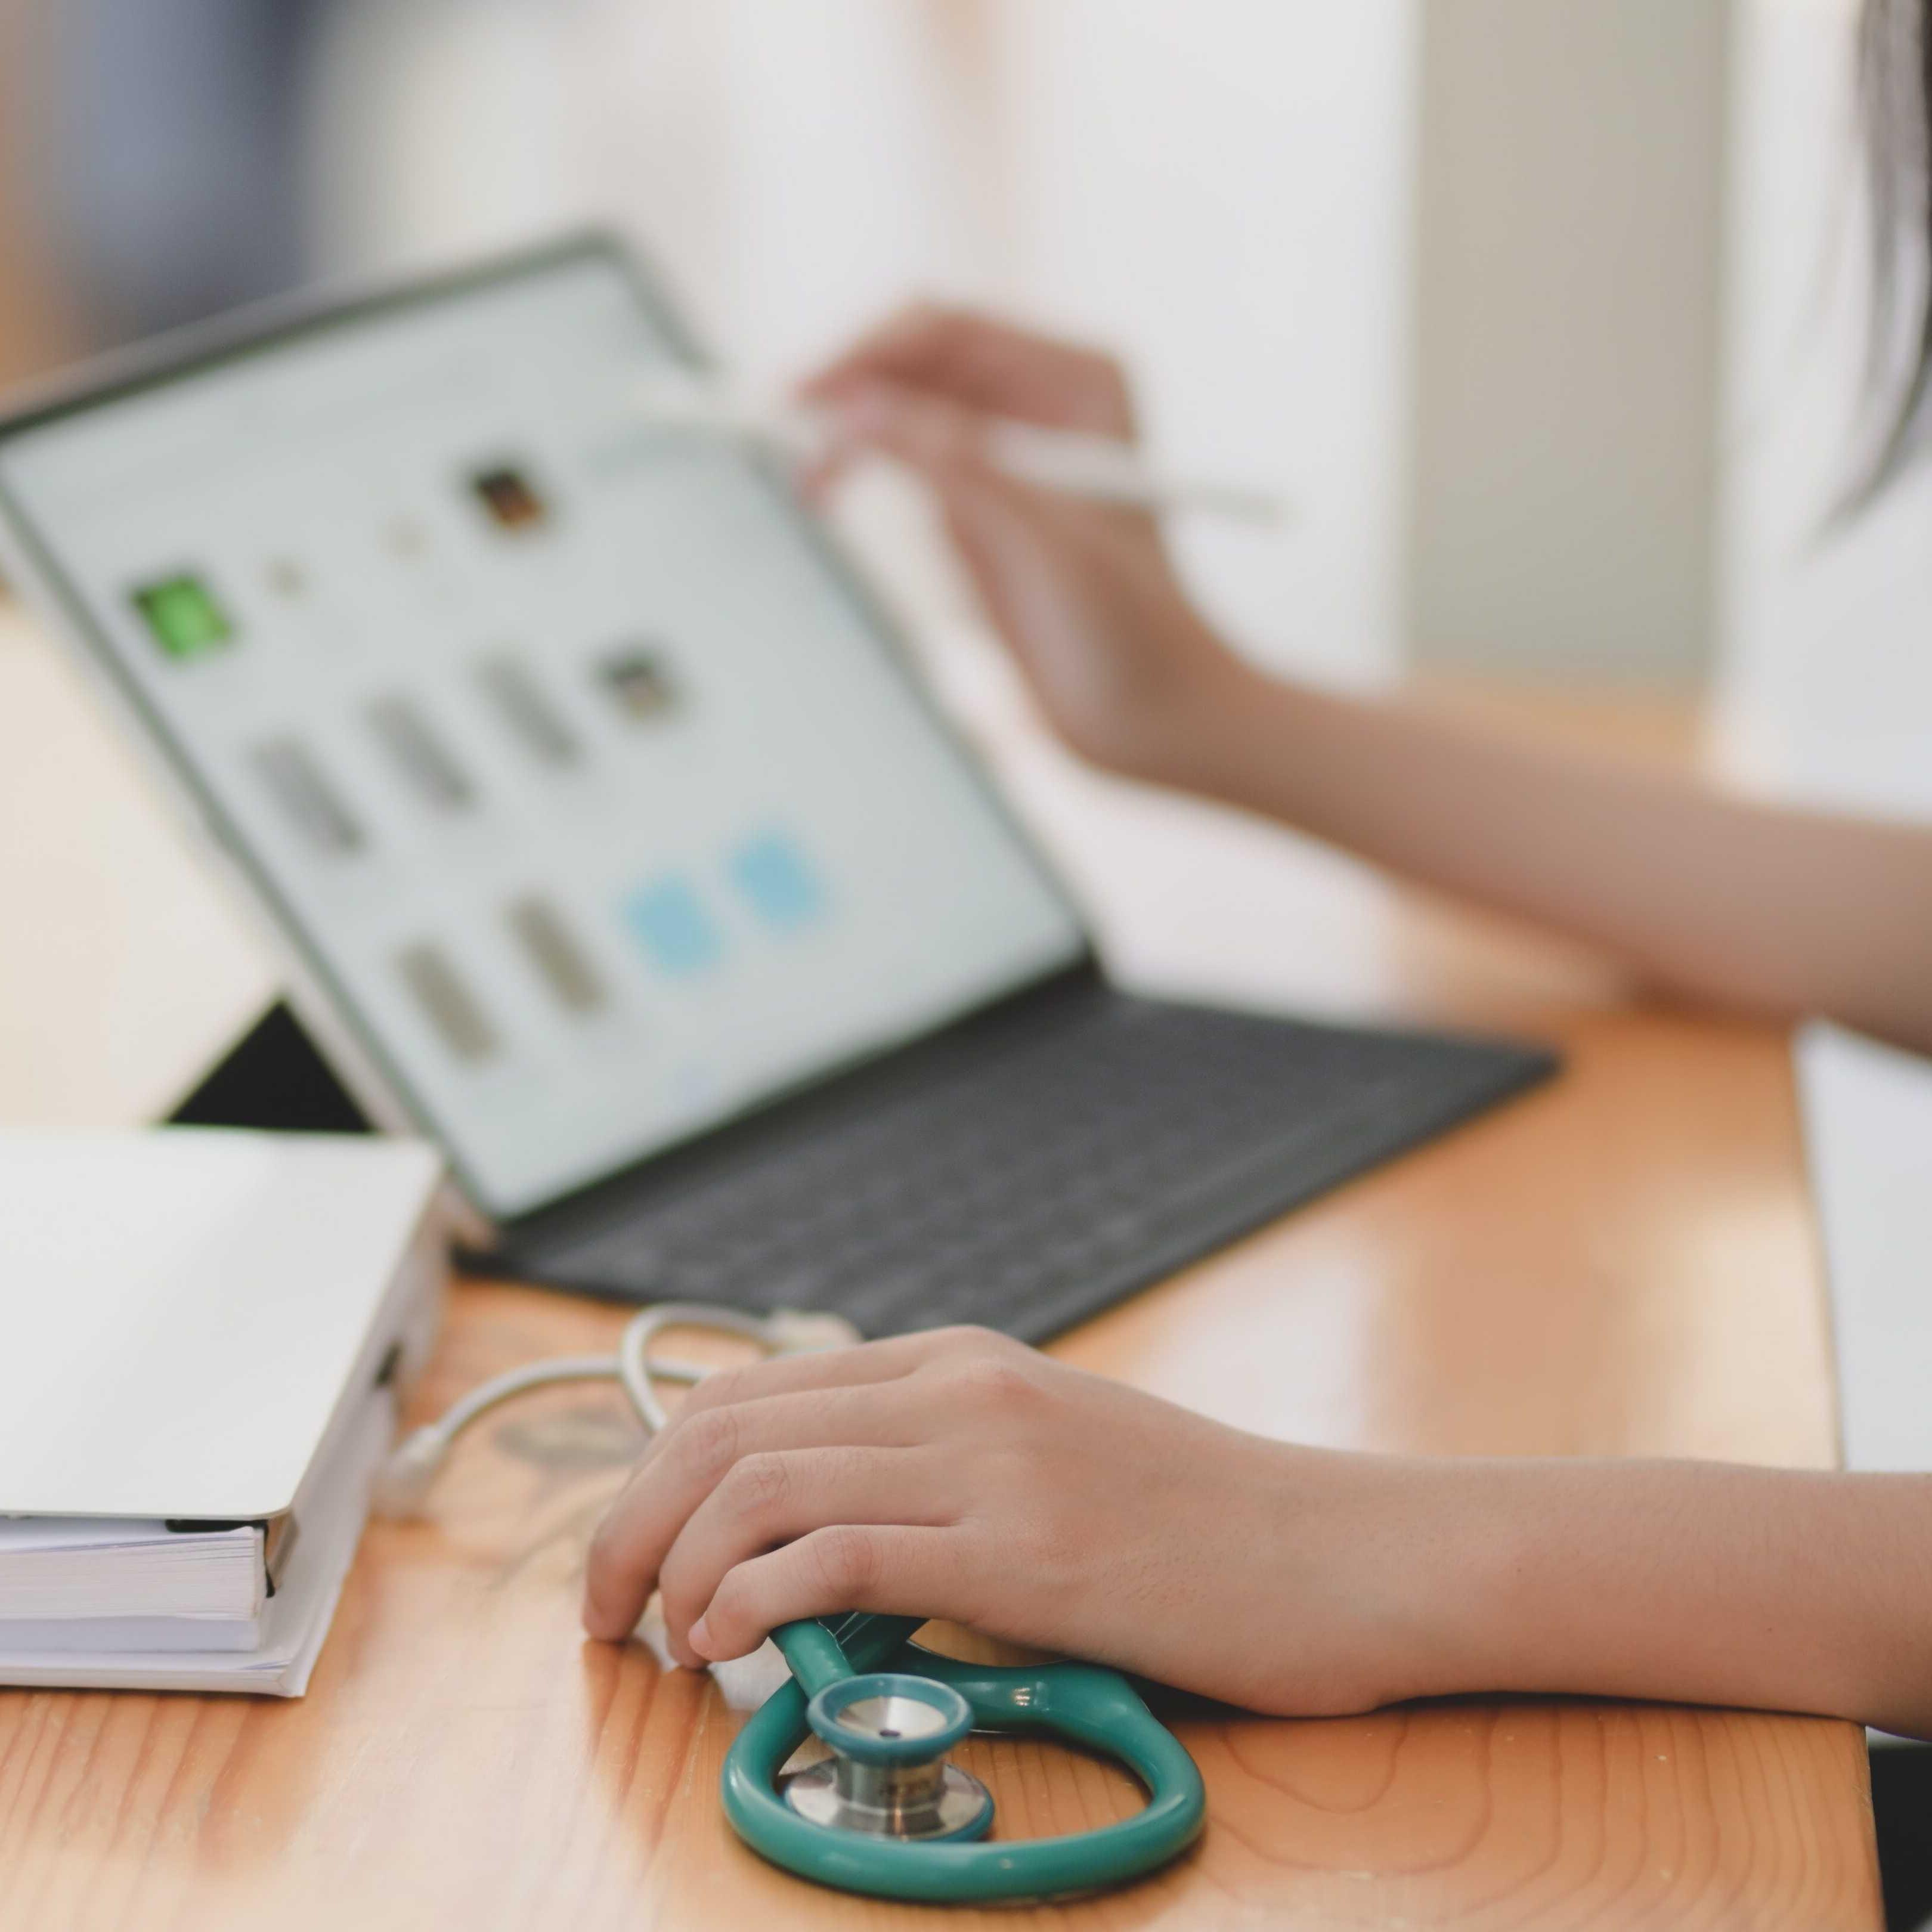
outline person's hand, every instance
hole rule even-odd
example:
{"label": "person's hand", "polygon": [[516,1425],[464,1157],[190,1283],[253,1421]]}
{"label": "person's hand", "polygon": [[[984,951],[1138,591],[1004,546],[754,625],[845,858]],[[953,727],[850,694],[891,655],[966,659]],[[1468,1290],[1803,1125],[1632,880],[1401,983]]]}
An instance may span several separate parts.
{"label": "person's hand", "polygon": [[986,605],[1056,730],[1076,752],[1096,764],[1136,776],[1180,784],[1213,755],[1216,721],[1238,700],[1243,668],[1189,603],[1150,515],[1018,483],[998,473],[982,458],[988,422],[1000,418],[1130,440],[1136,428],[1127,384],[1118,365],[1107,356],[964,313],[918,306],[890,320],[802,386],[802,395],[832,412],[840,440],[814,486],[823,489],[856,452],[872,449],[904,460],[931,485]]}
{"label": "person's hand", "polygon": [[1402,1652],[1414,1622],[1402,1611],[1420,1569],[1405,1532],[1414,1516],[1418,1466],[1291,1447],[1237,1431],[980,1330],[953,1329],[777,1360],[710,1378],[689,1396],[605,1516],[590,1551],[584,1618],[590,1635],[614,1642],[629,1635],[656,1587],[673,1655],[691,1667],[748,1654],[781,1622],[855,1610],[953,1619],[1005,1640],[1105,1662],[1260,1710],[1329,1713],[1367,1708],[1421,1688]]}

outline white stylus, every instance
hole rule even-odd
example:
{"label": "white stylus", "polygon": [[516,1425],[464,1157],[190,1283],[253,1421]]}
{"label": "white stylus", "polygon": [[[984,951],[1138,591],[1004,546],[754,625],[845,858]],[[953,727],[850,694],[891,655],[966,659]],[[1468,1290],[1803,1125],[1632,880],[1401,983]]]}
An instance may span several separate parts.
{"label": "white stylus", "polygon": [[[1132,446],[1110,437],[1001,419],[988,426],[985,452],[988,460],[1002,472],[1030,484],[1116,503],[1159,510],[1186,510],[1270,525],[1286,524],[1292,512],[1280,497],[1263,490],[1233,483],[1171,475],[1151,468]],[[796,460],[809,461],[826,451],[836,431],[830,413],[801,405],[760,405],[715,386],[679,373],[655,373],[638,384],[634,399],[640,415],[665,428],[706,429],[764,442]]]}

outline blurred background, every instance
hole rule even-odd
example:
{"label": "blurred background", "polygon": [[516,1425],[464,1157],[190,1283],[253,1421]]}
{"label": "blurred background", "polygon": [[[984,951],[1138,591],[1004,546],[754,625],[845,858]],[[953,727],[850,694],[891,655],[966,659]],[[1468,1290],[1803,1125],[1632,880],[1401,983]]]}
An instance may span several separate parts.
{"label": "blurred background", "polygon": [[[616,224],[656,254],[712,341],[751,380],[776,382],[909,293],[980,302],[1117,346],[1138,373],[1156,445],[1188,465],[1280,482],[1302,513],[1286,536],[1186,532],[1184,559],[1204,600],[1256,655],[1323,678],[1370,683],[1413,671],[1692,718],[1716,765],[1747,782],[1895,810],[1932,809],[1932,651],[1919,634],[1932,602],[1931,487],[1919,476],[1847,533],[1820,534],[1852,459],[1868,269],[1850,56],[1856,0],[0,0],[0,383],[27,381],[81,354],[297,286],[443,261],[586,220]],[[880,490],[848,513],[934,633],[964,615],[911,507]]]}
{"label": "blurred background", "polygon": [[589,219],[616,224],[656,250],[722,351],[753,379],[777,380],[914,290],[990,303],[1119,345],[1142,376],[1157,437],[1192,462],[1280,476],[1306,512],[1292,541],[1264,546],[1229,537],[1193,560],[1207,592],[1253,645],[1352,675],[1416,658],[1600,680],[1694,685],[1724,668],[1732,638],[1797,622],[1778,574],[1840,479],[1863,265],[1847,52],[1853,0],[0,0],[8,12],[0,378],[25,377],[75,355],[303,284],[414,267]]}

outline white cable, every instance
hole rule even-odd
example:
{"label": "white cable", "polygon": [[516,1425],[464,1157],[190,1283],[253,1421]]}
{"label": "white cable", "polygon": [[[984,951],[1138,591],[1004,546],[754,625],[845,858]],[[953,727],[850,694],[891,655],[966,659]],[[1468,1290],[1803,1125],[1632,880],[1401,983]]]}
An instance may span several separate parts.
{"label": "white cable", "polygon": [[[464,1396],[435,1422],[416,1429],[398,1445],[378,1474],[372,1492],[372,1507],[378,1515],[396,1519],[418,1516],[452,1443],[478,1418],[499,1405],[535,1388],[570,1382],[618,1380],[621,1370],[615,1356],[560,1357],[500,1373]],[[653,1366],[667,1379],[692,1384],[704,1371],[688,1364],[666,1362]]]}
{"label": "white cable", "polygon": [[650,1343],[668,1328],[707,1328],[749,1340],[774,1354],[783,1351],[772,1336],[766,1318],[733,1309],[694,1304],[668,1303],[644,1310],[628,1322],[620,1338],[617,1361],[619,1378],[647,1433],[655,1436],[669,1421],[653,1387],[654,1378],[662,1373],[662,1365],[650,1360]]}
{"label": "white cable", "polygon": [[763,1318],[731,1309],[698,1304],[664,1304],[642,1310],[626,1324],[616,1355],[558,1357],[506,1372],[481,1384],[458,1401],[436,1421],[415,1430],[398,1446],[378,1474],[372,1490],[372,1509],[383,1517],[406,1519],[418,1516],[448,1450],[458,1436],[490,1408],[532,1389],[569,1382],[615,1380],[622,1386],[646,1432],[655,1435],[668,1420],[652,1385],[659,1380],[694,1385],[712,1371],[691,1363],[650,1358],[650,1342],[669,1328],[710,1330],[752,1341],[773,1356],[854,1344],[861,1338],[851,1324],[837,1316],[783,1310]]}

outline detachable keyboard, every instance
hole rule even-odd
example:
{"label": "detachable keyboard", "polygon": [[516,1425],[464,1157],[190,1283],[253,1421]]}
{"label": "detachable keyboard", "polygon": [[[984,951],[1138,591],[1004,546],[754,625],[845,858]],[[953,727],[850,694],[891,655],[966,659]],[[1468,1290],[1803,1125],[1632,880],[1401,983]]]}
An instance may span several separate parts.
{"label": "detachable keyboard", "polygon": [[1106,991],[1045,1027],[1021,1029],[860,1107],[803,1121],[756,1154],[490,1260],[600,1294],[837,1310],[870,1336],[969,1321],[1038,1341],[1543,1076],[1556,1064],[1546,1051],[1484,1041],[1334,1028],[1139,1000]]}

